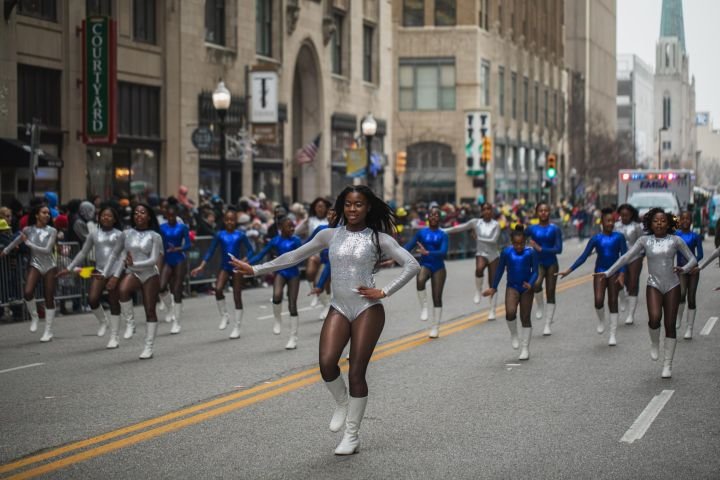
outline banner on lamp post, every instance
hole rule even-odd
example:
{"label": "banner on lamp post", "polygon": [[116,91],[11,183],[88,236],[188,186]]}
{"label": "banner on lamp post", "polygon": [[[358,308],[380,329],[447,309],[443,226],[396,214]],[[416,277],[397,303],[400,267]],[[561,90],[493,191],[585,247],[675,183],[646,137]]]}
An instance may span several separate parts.
{"label": "banner on lamp post", "polygon": [[109,17],[92,16],[87,18],[83,22],[82,32],[83,50],[83,143],[88,144],[114,144],[117,138],[116,79],[116,23]]}

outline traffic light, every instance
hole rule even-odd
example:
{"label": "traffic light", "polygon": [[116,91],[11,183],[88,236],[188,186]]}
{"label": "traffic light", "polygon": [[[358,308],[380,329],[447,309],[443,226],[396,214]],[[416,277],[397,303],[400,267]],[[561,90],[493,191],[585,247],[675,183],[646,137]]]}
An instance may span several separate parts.
{"label": "traffic light", "polygon": [[547,158],[546,175],[548,179],[552,179],[556,177],[557,173],[556,156],[553,154],[549,154]]}
{"label": "traffic light", "polygon": [[491,162],[492,158],[492,139],[488,136],[483,137],[482,145],[481,162],[483,163],[487,163]]}
{"label": "traffic light", "polygon": [[396,156],[395,171],[397,175],[401,175],[405,173],[406,169],[407,154],[406,151],[399,151]]}

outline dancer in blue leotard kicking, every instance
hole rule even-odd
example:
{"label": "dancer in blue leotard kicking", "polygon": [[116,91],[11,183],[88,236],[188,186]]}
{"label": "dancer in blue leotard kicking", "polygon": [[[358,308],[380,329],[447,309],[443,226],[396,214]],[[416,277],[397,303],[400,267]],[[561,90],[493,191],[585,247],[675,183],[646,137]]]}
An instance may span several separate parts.
{"label": "dancer in blue leotard kicking", "polygon": [[[292,266],[277,271],[274,279],[272,300],[274,320],[273,333],[277,335],[281,334],[281,315],[283,290],[286,284],[290,316],[290,334],[288,342],[285,348],[291,350],[296,348],[299,320],[297,306],[300,278],[300,272],[298,266]],[[254,265],[258,263],[272,250],[279,256],[297,249],[302,245],[301,239],[294,235],[295,227],[291,218],[283,217],[278,220],[280,233],[271,240],[260,252],[249,259],[249,264]]]}
{"label": "dancer in blue leotard kicking", "polygon": [[[564,278],[584,263],[594,249],[597,254],[594,272],[597,273],[606,271],[623,255],[627,252],[627,246],[624,234],[614,231],[614,209],[605,207],[602,211],[602,232],[595,235],[588,241],[585,250],[569,269],[559,273],[560,278]],[[622,267],[613,277],[595,276],[593,282],[595,309],[598,320],[597,333],[602,334],[605,330],[605,315],[604,306],[606,289],[608,293],[608,308],[610,313],[608,346],[616,346],[616,333],[618,318],[618,298],[620,286],[617,280],[619,275],[624,275],[626,267]]]}
{"label": "dancer in blue leotard kicking", "polygon": [[177,206],[170,204],[166,210],[166,216],[167,222],[160,226],[160,233],[163,239],[164,255],[164,262],[160,274],[160,298],[166,308],[166,322],[172,321],[171,334],[177,334],[181,331],[180,318],[182,311],[182,302],[183,284],[186,274],[186,253],[191,247],[191,243],[188,226],[177,221]]}
{"label": "dancer in blue leotard kicking", "polygon": [[[245,258],[254,255],[254,249],[244,232],[237,229],[237,211],[233,208],[228,208],[224,215],[224,221],[225,229],[216,234],[200,265],[191,272],[192,277],[198,275],[212,258],[218,246],[221,246],[221,267],[217,275],[214,288],[217,305],[221,320],[219,329],[224,330],[229,322],[229,316],[226,306],[224,290],[227,283],[231,278],[234,304],[235,308],[234,321],[234,326],[230,335],[231,339],[239,338],[243,317],[242,291],[244,282],[242,274],[233,272],[234,267],[230,263],[232,258]],[[245,255],[241,254],[243,246],[245,250]]]}
{"label": "dancer in blue leotard kicking", "polygon": [[[529,360],[529,346],[532,332],[531,315],[533,296],[533,286],[538,276],[539,267],[538,256],[534,249],[526,246],[526,234],[520,224],[511,234],[511,244],[502,251],[497,271],[493,280],[493,286],[483,292],[483,296],[491,296],[495,294],[506,268],[508,272],[505,296],[506,322],[511,334],[511,343],[513,348],[517,349],[522,345],[519,360]],[[520,339],[518,339],[518,333],[516,321],[518,306],[519,305],[522,328]]]}
{"label": "dancer in blue leotard kicking", "polygon": [[439,208],[433,207],[428,214],[428,227],[418,231],[410,242],[403,247],[410,252],[416,248],[420,256],[420,262],[421,270],[417,277],[417,293],[420,304],[421,312],[420,319],[425,322],[428,318],[427,296],[426,283],[431,279],[433,308],[433,318],[429,334],[429,338],[437,338],[439,334],[439,326],[442,318],[442,295],[447,274],[444,262],[448,249],[448,234],[439,228],[441,213]]}

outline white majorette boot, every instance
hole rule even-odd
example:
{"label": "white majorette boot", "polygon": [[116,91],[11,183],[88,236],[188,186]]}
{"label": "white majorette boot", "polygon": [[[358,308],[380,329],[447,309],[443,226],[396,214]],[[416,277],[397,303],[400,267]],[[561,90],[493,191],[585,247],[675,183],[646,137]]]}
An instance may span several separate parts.
{"label": "white majorette boot", "polygon": [[616,334],[618,319],[618,313],[610,313],[609,324],[609,333],[608,346],[616,346],[617,342],[616,341]]}
{"label": "white majorette boot", "polygon": [[475,277],[475,281],[476,291],[473,298],[473,302],[476,304],[479,304],[481,300],[482,287],[483,281],[483,277]]}
{"label": "white majorette boot", "polygon": [[367,397],[358,398],[349,396],[348,409],[345,432],[341,441],[334,453],[337,455],[350,455],[358,452],[359,448],[359,429],[363,418],[367,403]]}
{"label": "white majorette boot", "polygon": [[491,296],[489,300],[490,305],[488,315],[488,321],[492,321],[496,319],[496,309],[497,297],[497,293]]}
{"label": "white majorette boot", "polygon": [[51,341],[53,337],[53,333],[52,329],[56,310],[54,309],[45,309],[45,328],[44,333],[40,340],[42,342],[47,342]]}
{"label": "white majorette boot", "polygon": [[599,335],[600,334],[604,333],[605,329],[605,314],[604,307],[599,309],[596,308],[595,311],[598,321],[598,323],[596,327],[596,331]]}
{"label": "white majorette boot", "polygon": [[686,330],[684,335],[684,339],[688,340],[692,339],[693,335],[693,331],[694,323],[696,315],[696,309],[687,309],[687,323]]}
{"label": "white majorette boot", "polygon": [[420,321],[427,321],[428,319],[427,293],[427,290],[417,290],[417,295],[421,311],[420,316]]}
{"label": "white majorette boot", "polygon": [[679,330],[681,326],[683,317],[685,310],[686,303],[680,303],[677,315],[676,320],[675,326],[676,330]]}
{"label": "white majorette boot", "polygon": [[288,342],[285,348],[289,350],[296,349],[297,345],[299,320],[299,318],[296,314],[295,316],[291,315],[290,318],[290,334]]}
{"label": "white majorette boot", "polygon": [[545,325],[543,331],[543,336],[548,336],[552,334],[550,326],[553,322],[555,309],[556,305],[553,303],[547,303],[544,310],[545,310],[544,314],[545,318]]}
{"label": "white majorette boot", "polygon": [[125,339],[130,339],[134,334],[136,330],[134,316],[133,307],[133,303],[131,299],[130,301],[126,302],[120,302],[121,312],[121,317],[125,320],[126,324],[126,328],[123,337]]}
{"label": "white majorette boot", "polygon": [[534,293],[534,298],[536,306],[536,311],[535,316],[537,320],[543,318],[545,303],[542,291]]}
{"label": "white majorette boot", "polygon": [[274,320],[273,329],[273,334],[278,335],[281,333],[282,309],[282,303],[278,304],[273,303],[272,306]]}
{"label": "white majorette boot", "polygon": [[173,303],[172,308],[173,312],[172,321],[171,334],[176,334],[180,333],[181,329],[180,319],[182,312],[183,304],[182,302],[179,303]]}
{"label": "white majorette boot", "polygon": [[141,359],[149,359],[153,357],[153,353],[154,341],[156,336],[158,323],[156,322],[146,322],[146,333],[144,349],[143,350],[139,357]]}
{"label": "white majorette boot", "polygon": [[672,374],[672,364],[677,342],[676,338],[671,338],[665,337],[664,348],[664,363],[662,372],[661,377],[667,379],[671,378]]}
{"label": "white majorette boot", "polygon": [[622,289],[619,290],[618,295],[619,295],[618,300],[619,308],[620,312],[624,312],[626,311],[627,303],[627,296],[625,291],[623,287]]}
{"label": "white majorette boot", "polygon": [[651,347],[650,356],[653,361],[657,361],[659,354],[659,348],[660,328],[653,329],[649,327],[649,333],[651,341]]}
{"label": "white majorette boot", "polygon": [[438,338],[439,334],[439,326],[442,320],[442,307],[433,307],[433,318],[429,334],[429,338]]}
{"label": "white majorette boot", "polygon": [[521,352],[517,360],[528,360],[530,355],[529,352],[529,346],[531,338],[532,332],[532,327],[522,327],[521,332]]}
{"label": "white majorette boot", "polygon": [[242,324],[243,317],[244,311],[241,309],[236,309],[235,312],[234,327],[230,335],[229,339],[236,339],[240,337],[240,332]]}
{"label": "white majorette boot", "polygon": [[[312,295],[310,307],[314,307],[313,308],[317,306],[319,302],[319,296],[317,295]],[[308,281],[310,291],[314,290],[314,286],[313,281]]]}
{"label": "white majorette boot", "polygon": [[36,298],[32,298],[31,300],[24,300],[28,313],[31,317],[30,332],[36,332],[38,328],[39,320],[39,316],[37,310]]}
{"label": "white majorette boot", "polygon": [[161,302],[165,307],[166,314],[165,317],[165,322],[169,323],[173,321],[174,317],[174,299],[171,293],[169,291],[165,293],[160,293],[160,298]]}
{"label": "white majorette boot", "polygon": [[511,335],[511,342],[512,348],[517,350],[519,347],[519,341],[517,327],[517,320],[506,320],[507,325]]}
{"label": "white majorette boot", "polygon": [[108,322],[105,312],[102,306],[97,307],[99,308],[93,309],[92,308],[92,312],[98,321],[99,323],[99,328],[97,336],[101,337],[104,336],[107,330]]}
{"label": "white majorette boot", "polygon": [[327,316],[329,312],[330,306],[330,301],[328,293],[324,291],[318,295],[319,301],[323,307],[319,315],[318,320],[324,320]]}
{"label": "white majorette boot", "polygon": [[330,422],[330,431],[337,432],[345,425],[348,409],[348,393],[342,374],[340,374],[336,379],[330,382],[325,382],[326,386],[331,393],[336,402],[336,407]]}
{"label": "white majorette boot", "polygon": [[634,314],[637,306],[638,300],[638,296],[628,296],[628,315],[625,321],[625,325],[630,325],[634,323]]}
{"label": "white majorette boot", "polygon": [[106,348],[111,349],[118,348],[119,344],[119,334],[120,316],[111,314],[109,322],[110,326],[110,338]]}
{"label": "white majorette boot", "polygon": [[226,304],[225,299],[216,300],[217,307],[221,318],[221,320],[219,327],[220,330],[224,330],[227,326],[229,321],[229,316],[228,312],[226,308]]}

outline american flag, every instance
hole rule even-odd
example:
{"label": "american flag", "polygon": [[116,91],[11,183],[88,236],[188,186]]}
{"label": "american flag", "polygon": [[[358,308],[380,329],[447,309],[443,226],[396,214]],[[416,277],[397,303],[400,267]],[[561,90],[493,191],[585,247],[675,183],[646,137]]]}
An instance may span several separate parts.
{"label": "american flag", "polygon": [[318,134],[315,139],[297,151],[295,155],[295,159],[299,165],[303,164],[312,163],[318,152],[320,143],[321,134]]}

